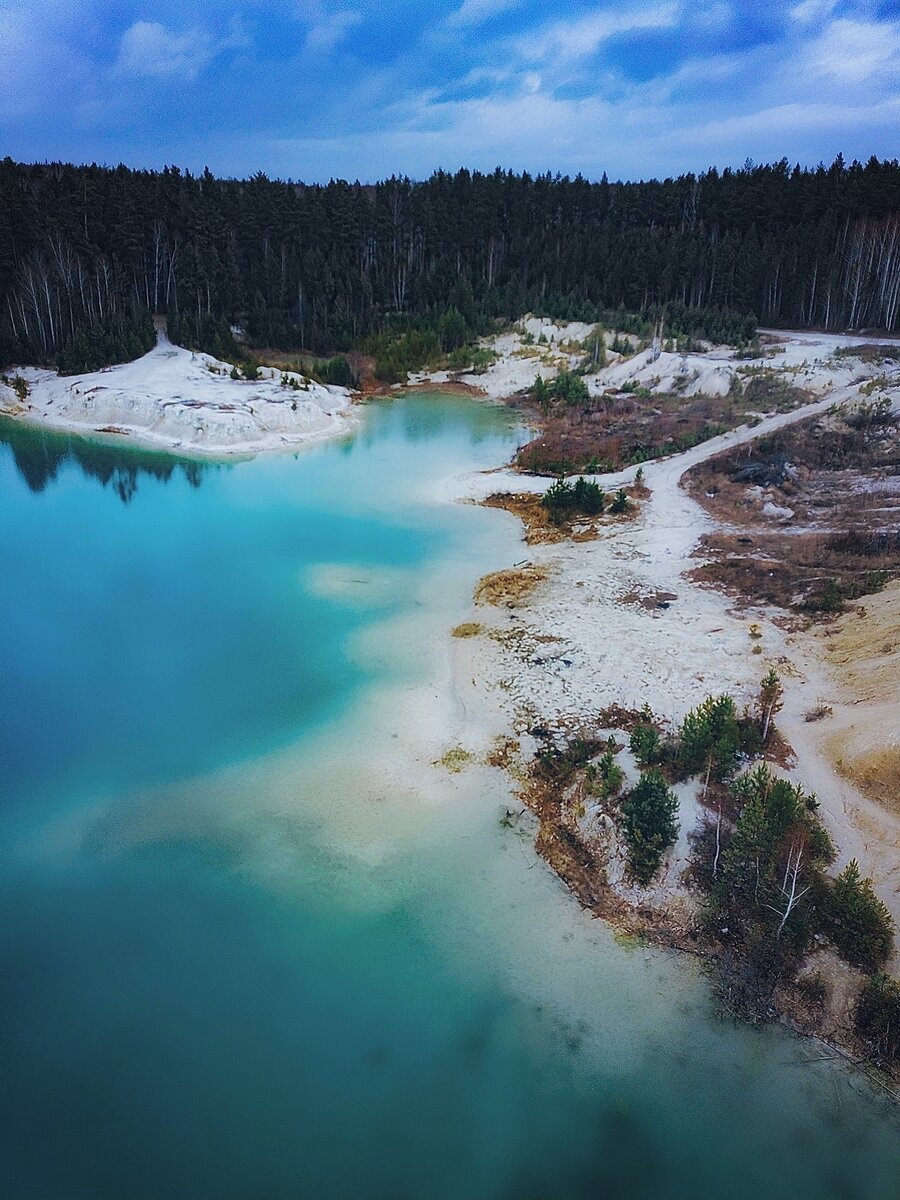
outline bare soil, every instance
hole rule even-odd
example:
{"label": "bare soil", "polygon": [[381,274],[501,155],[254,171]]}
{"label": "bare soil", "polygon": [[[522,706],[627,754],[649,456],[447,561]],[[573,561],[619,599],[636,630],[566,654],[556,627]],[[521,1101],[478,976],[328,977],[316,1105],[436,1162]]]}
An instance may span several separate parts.
{"label": "bare soil", "polygon": [[839,613],[847,602],[872,593],[900,571],[900,432],[895,422],[854,429],[840,416],[826,413],[710,459],[688,472],[682,481],[688,491],[724,529],[703,538],[695,556],[706,561],[691,574],[697,582],[720,586],[733,596],[802,613]]}

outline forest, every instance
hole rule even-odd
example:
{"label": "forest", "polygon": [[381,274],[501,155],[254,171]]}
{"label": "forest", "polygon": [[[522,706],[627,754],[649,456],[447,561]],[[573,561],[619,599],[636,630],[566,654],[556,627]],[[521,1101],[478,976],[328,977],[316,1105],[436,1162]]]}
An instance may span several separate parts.
{"label": "forest", "polygon": [[409,338],[448,350],[530,310],[557,319],[603,320],[612,309],[665,319],[672,332],[741,344],[758,322],[773,326],[896,330],[900,324],[900,164],[897,160],[847,164],[840,156],[829,166],[754,165],[646,182],[619,183],[546,175],[439,171],[420,183],[397,177],[372,185],[334,181],[324,186],[272,180],[260,173],[245,181],[190,174],[175,167],[154,171],[47,163],[0,162],[0,367],[17,362],[59,362],[86,369],[138,353],[149,342],[148,314],[169,313],[183,341],[202,347],[212,339],[229,343],[228,325],[240,326],[250,346],[328,354]]}

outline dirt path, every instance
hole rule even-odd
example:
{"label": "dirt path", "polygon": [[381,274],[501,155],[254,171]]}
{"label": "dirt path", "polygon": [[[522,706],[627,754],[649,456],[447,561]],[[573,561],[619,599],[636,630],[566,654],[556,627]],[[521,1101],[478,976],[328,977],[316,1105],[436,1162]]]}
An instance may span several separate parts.
{"label": "dirt path", "polygon": [[[680,485],[685,472],[715,455],[859,398],[855,383],[833,391],[811,404],[723,434],[679,455],[644,465],[644,479],[651,491],[638,518],[627,526],[611,529],[593,542],[528,547],[530,559],[548,575],[522,603],[498,612],[492,633],[495,646],[486,651],[485,686],[495,686],[515,715],[520,732],[531,722],[572,727],[608,704],[638,709],[646,702],[663,718],[675,722],[709,693],[731,692],[740,705],[751,702],[768,667],[774,664],[784,679],[787,701],[778,723],[799,755],[793,776],[818,795],[822,816],[839,850],[838,866],[855,856],[900,924],[900,818],[862,796],[850,781],[839,776],[823,751],[814,727],[802,715],[836,688],[813,653],[812,634],[789,635],[772,622],[767,612],[737,613],[723,594],[693,585],[683,573],[697,562],[691,558],[701,536],[718,526]],[[542,492],[551,481],[504,471],[468,479],[470,494],[480,496],[501,490]],[[595,478],[607,491],[633,481],[637,467]],[[658,606],[627,601],[663,593],[675,594],[673,602]],[[755,620],[763,636],[754,641],[749,627]]]}

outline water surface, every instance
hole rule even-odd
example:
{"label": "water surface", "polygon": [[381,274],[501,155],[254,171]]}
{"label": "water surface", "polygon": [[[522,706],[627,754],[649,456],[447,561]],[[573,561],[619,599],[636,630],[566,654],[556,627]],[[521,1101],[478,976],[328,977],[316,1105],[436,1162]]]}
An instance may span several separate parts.
{"label": "water surface", "polygon": [[357,435],[298,455],[206,466],[0,425],[0,551],[4,588],[0,632],[2,1141],[0,1195],[15,1200],[297,1200],[564,1200],[680,1198],[897,1200],[900,1165],[897,1117],[888,1104],[811,1044],[718,1021],[704,980],[686,960],[618,946],[605,927],[587,918],[531,851],[529,836],[500,827],[508,796],[500,773],[476,766],[454,778],[427,762],[407,763],[436,714],[456,729],[466,723],[447,688],[450,625],[463,618],[477,576],[523,556],[516,525],[505,513],[435,502],[441,478],[504,461],[520,435],[503,410],[452,397],[418,396],[370,408]]}

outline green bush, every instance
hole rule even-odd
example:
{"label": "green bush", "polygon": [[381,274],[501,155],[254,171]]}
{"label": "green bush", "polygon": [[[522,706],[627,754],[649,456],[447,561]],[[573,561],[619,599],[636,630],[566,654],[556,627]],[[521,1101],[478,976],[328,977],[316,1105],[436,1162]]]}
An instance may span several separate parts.
{"label": "green bush", "polygon": [[687,714],[680,728],[678,758],[682,769],[688,774],[704,774],[710,779],[721,782],[731,777],[736,768],[741,747],[741,732],[733,699],[726,694],[716,698],[710,696],[698,707]]}
{"label": "green bush", "polygon": [[553,398],[569,406],[586,406],[590,398],[588,388],[584,381],[581,377],[566,370],[561,370],[552,384],[552,392]]}
{"label": "green bush", "polygon": [[794,960],[805,950],[814,931],[812,896],[818,891],[822,877],[821,868],[833,858],[833,847],[827,834],[815,817],[804,789],[776,776],[766,764],[761,764],[734,780],[731,790],[734,803],[739,806],[739,814],[723,852],[719,869],[711,878],[710,906],[717,926],[729,926],[731,940],[743,941],[751,954],[766,959],[760,966],[778,968]]}
{"label": "green bush", "polygon": [[168,337],[174,344],[204,352],[221,361],[234,362],[240,360],[244,354],[235,339],[228,321],[224,317],[216,318],[208,315],[202,318],[177,310],[168,313],[166,324]]}
{"label": "green bush", "polygon": [[553,521],[561,521],[564,517],[577,514],[588,515],[598,515],[603,512],[605,497],[601,488],[595,483],[580,476],[573,485],[561,477],[548,489],[541,499],[541,504],[548,512]]}
{"label": "green bush", "polygon": [[497,360],[497,355],[491,348],[475,345],[466,345],[454,349],[448,356],[448,366],[451,371],[471,371],[477,374],[482,373]]}
{"label": "green bush", "polygon": [[0,375],[0,381],[12,388],[15,392],[19,400],[24,402],[28,394],[28,386],[27,381],[19,374],[17,373],[11,378],[5,375]]}
{"label": "green bush", "polygon": [[604,799],[616,796],[621,790],[624,780],[624,772],[616,762],[613,749],[607,749],[596,765],[588,767],[587,775],[593,793]]}
{"label": "green bush", "polygon": [[642,722],[635,727],[631,734],[629,744],[632,752],[639,765],[646,767],[658,762],[661,755],[661,739],[659,733],[651,724]]}
{"label": "green bush", "polygon": [[312,378],[323,384],[351,388],[356,387],[358,382],[356,374],[347,359],[342,354],[332,358],[323,360],[317,360],[312,363],[307,373]]}
{"label": "green bush", "polygon": [[863,986],[854,1009],[854,1023],[857,1030],[873,1048],[880,1060],[893,1065],[900,1062],[900,983],[882,972],[867,980]]}
{"label": "green bush", "polygon": [[133,321],[125,318],[115,319],[81,331],[68,341],[57,357],[57,367],[61,375],[81,374],[98,370],[105,366],[134,360],[152,349],[156,343],[156,334],[151,318],[147,314]]}
{"label": "green bush", "polygon": [[652,768],[642,774],[639,781],[626,798],[622,807],[625,840],[628,848],[628,867],[633,877],[640,883],[647,884],[657,872],[666,851],[676,840],[679,828],[677,798],[667,785],[665,779],[657,768]]}
{"label": "green bush", "polygon": [[819,902],[819,912],[822,928],[845,961],[866,971],[875,971],[883,967],[891,955],[895,930],[893,921],[887,908],[874,893],[871,879],[862,879],[857,861],[853,860],[826,889]]}

